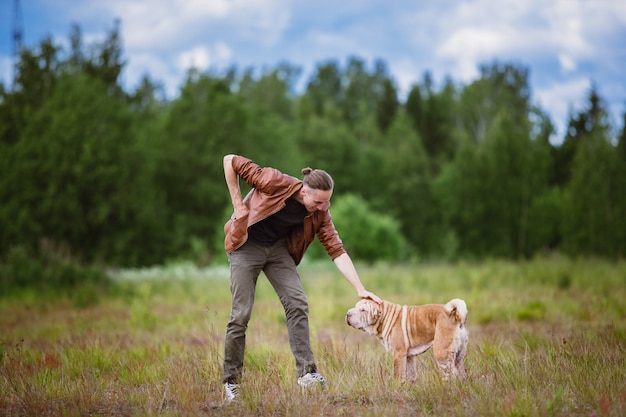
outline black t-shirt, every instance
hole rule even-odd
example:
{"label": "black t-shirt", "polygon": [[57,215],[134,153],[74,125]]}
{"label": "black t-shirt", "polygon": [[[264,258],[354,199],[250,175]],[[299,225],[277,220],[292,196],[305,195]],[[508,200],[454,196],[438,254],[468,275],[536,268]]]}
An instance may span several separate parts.
{"label": "black t-shirt", "polygon": [[308,214],[305,206],[298,202],[291,196],[286,202],[286,206],[278,212],[259,222],[251,226],[249,230],[249,239],[255,243],[265,246],[271,246],[287,235],[295,227],[301,227],[305,218]]}

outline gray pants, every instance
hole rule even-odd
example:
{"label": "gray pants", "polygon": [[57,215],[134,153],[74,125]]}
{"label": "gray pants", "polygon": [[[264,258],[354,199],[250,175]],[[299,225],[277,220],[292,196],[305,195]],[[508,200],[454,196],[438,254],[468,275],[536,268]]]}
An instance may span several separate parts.
{"label": "gray pants", "polygon": [[256,282],[261,271],[265,274],[278,296],[284,308],[290,346],[295,359],[297,373],[299,377],[309,372],[316,372],[313,354],[311,349],[308,316],[308,301],[301,284],[295,263],[289,254],[285,241],[281,240],[273,246],[265,247],[248,241],[240,248],[228,255],[230,267],[232,304],[230,318],[226,328],[223,378],[223,382],[240,383],[242,375],[245,345],[245,334],[251,315],[255,297]]}

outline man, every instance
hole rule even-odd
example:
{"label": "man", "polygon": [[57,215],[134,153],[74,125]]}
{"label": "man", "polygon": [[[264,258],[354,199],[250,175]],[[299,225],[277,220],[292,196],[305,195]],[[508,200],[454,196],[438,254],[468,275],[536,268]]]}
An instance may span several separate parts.
{"label": "man", "polygon": [[[243,369],[245,342],[245,334],[253,307],[256,283],[259,275],[262,270],[279,297],[285,311],[290,346],[295,359],[299,386],[306,387],[316,384],[324,386],[326,381],[317,370],[310,344],[308,313],[308,300],[303,290],[297,270],[297,266],[316,235],[339,270],[352,285],[360,298],[381,302],[379,297],[365,289],[348,254],[345,250],[332,221],[329,210],[334,183],[329,174],[322,170],[302,169],[303,181],[272,168],[263,168],[243,156],[227,155],[223,158],[225,178],[235,212],[225,226],[225,246],[230,266],[232,304],[230,318],[226,329],[223,380],[226,400],[230,401],[237,397]],[[252,187],[250,193],[242,200],[239,184],[239,177]]]}

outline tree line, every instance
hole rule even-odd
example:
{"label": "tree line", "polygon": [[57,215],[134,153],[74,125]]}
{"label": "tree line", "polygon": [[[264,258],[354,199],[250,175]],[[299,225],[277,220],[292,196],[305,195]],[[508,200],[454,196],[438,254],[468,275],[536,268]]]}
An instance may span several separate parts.
{"label": "tree line", "polygon": [[[209,262],[222,254],[223,223],[232,211],[221,167],[224,153],[238,153],[297,177],[304,166],[326,169],[335,180],[336,223],[352,224],[350,231],[363,242],[350,242],[358,259],[375,260],[380,254],[401,260],[409,256],[446,259],[495,257],[522,258],[552,250],[575,256],[623,257],[626,247],[626,133],[611,126],[606,105],[595,86],[589,91],[585,108],[568,116],[566,135],[554,141],[554,125],[544,110],[532,103],[528,68],[518,64],[495,62],[482,65],[478,79],[465,85],[449,79],[438,89],[427,72],[411,88],[405,100],[399,100],[398,89],[383,60],[376,60],[371,67],[359,57],[350,57],[343,64],[333,60],[319,63],[302,91],[296,89],[302,70],[286,62],[271,68],[200,72],[192,69],[186,74],[178,98],[166,100],[162,84],[146,75],[136,89],[126,92],[119,78],[125,64],[121,36],[115,26],[103,42],[84,46],[80,26],[73,26],[67,51],[48,38],[20,53],[13,84],[0,86],[0,255],[19,248],[33,253],[50,252],[94,264],[138,267],[186,257]],[[404,248],[389,255],[381,230],[400,236]],[[367,222],[353,222],[358,212]],[[371,245],[367,250],[359,250],[359,244]]]}

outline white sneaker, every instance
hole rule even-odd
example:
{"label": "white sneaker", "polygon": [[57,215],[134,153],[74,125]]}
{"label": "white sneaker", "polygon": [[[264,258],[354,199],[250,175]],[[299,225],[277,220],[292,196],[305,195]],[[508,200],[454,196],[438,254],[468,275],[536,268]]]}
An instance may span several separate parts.
{"label": "white sneaker", "polygon": [[307,388],[316,383],[320,384],[321,388],[326,388],[326,381],[324,377],[318,373],[314,372],[312,373],[308,373],[298,378],[297,382],[302,388]]}
{"label": "white sneaker", "polygon": [[225,401],[230,402],[236,399],[239,395],[239,384],[230,383],[226,383],[224,384],[225,394]]}

